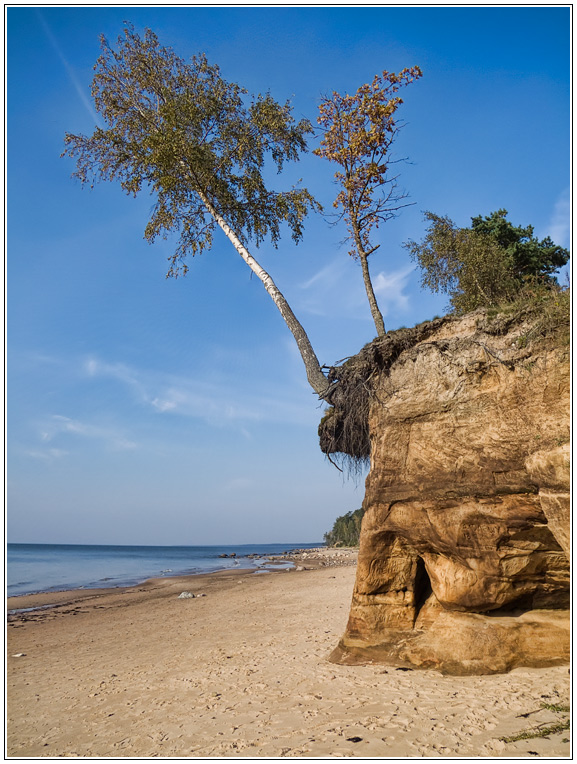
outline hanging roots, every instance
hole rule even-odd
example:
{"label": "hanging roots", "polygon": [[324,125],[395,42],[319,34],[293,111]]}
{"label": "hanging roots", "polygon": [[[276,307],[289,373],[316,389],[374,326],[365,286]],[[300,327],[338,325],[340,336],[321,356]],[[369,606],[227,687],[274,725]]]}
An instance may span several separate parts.
{"label": "hanging roots", "polygon": [[355,356],[345,361],[342,365],[331,367],[328,374],[329,389],[324,398],[329,405],[319,425],[320,448],[337,468],[350,474],[359,474],[368,465],[370,458],[369,408],[375,399],[375,382],[378,377],[387,372],[402,352],[424,339],[450,318],[446,317],[421,324],[411,329],[399,329],[369,343]]}
{"label": "hanging roots", "polygon": [[[329,369],[327,380],[330,386],[323,398],[328,405],[318,429],[321,449],[336,467],[358,476],[369,463],[371,450],[369,427],[369,412],[372,405],[379,403],[376,393],[377,379],[380,384],[402,352],[425,340],[448,322],[459,321],[463,316],[450,315],[422,323],[410,329],[405,328],[390,332],[366,345],[358,354]],[[570,290],[554,287],[519,295],[516,301],[487,309],[476,309],[477,325],[481,332],[491,335],[505,334],[514,326],[526,326],[526,331],[517,341],[535,346],[555,335],[559,343],[568,345],[570,334]]]}

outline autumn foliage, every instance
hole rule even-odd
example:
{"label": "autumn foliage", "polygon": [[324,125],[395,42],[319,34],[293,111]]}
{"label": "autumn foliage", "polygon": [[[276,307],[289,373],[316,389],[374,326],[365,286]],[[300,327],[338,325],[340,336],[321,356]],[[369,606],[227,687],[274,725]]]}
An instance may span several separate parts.
{"label": "autumn foliage", "polygon": [[397,161],[392,158],[391,149],[402,123],[398,120],[397,111],[403,100],[397,94],[399,90],[422,76],[421,68],[415,66],[404,69],[398,74],[386,71],[375,76],[371,84],[363,84],[354,95],[341,95],[336,92],[322,101],[319,107],[320,113],[317,120],[324,130],[324,136],[314,153],[338,164],[342,168],[334,174],[340,190],[334,202],[335,209],[341,208],[352,244],[350,254],[361,261],[367,294],[378,333],[384,334],[383,321],[371,286],[366,259],[380,246],[371,243],[370,235],[373,228],[394,217],[403,206],[406,195],[398,189],[397,176],[392,170]]}

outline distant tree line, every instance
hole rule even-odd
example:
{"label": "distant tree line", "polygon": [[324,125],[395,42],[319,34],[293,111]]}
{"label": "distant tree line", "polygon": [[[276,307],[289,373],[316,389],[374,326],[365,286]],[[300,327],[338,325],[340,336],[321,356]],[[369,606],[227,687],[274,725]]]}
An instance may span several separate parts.
{"label": "distant tree line", "polygon": [[334,523],[332,530],[324,534],[324,540],[328,547],[347,546],[358,546],[359,543],[362,519],[364,514],[364,509],[360,508],[337,518]]}

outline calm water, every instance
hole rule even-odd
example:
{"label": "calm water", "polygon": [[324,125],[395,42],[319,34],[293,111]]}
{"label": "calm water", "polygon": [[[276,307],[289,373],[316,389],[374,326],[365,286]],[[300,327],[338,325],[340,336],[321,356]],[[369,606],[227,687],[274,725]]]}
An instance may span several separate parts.
{"label": "calm water", "polygon": [[[96,588],[126,586],[137,584],[149,578],[211,572],[239,567],[261,567],[265,561],[248,559],[248,554],[277,555],[294,548],[309,548],[323,545],[319,543],[290,543],[286,544],[264,544],[225,546],[126,546],[13,544],[7,544],[7,595],[11,596],[39,592],[64,590],[80,588]],[[222,558],[218,555],[235,552],[236,558]]]}

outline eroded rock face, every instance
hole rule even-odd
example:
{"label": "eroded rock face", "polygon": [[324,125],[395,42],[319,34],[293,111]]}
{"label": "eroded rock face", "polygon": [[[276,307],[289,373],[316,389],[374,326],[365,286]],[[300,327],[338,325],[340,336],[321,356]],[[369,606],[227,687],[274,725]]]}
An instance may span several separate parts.
{"label": "eroded rock face", "polygon": [[520,666],[544,666],[569,660],[569,347],[541,342],[532,347],[524,341],[528,327],[522,323],[500,335],[481,310],[462,319],[441,322],[431,333],[400,353],[392,365],[378,377],[371,396],[368,422],[371,442],[371,466],[367,480],[357,577],[346,634],[331,658],[345,664],[377,660],[399,665],[437,668],[449,673],[494,673]]}

